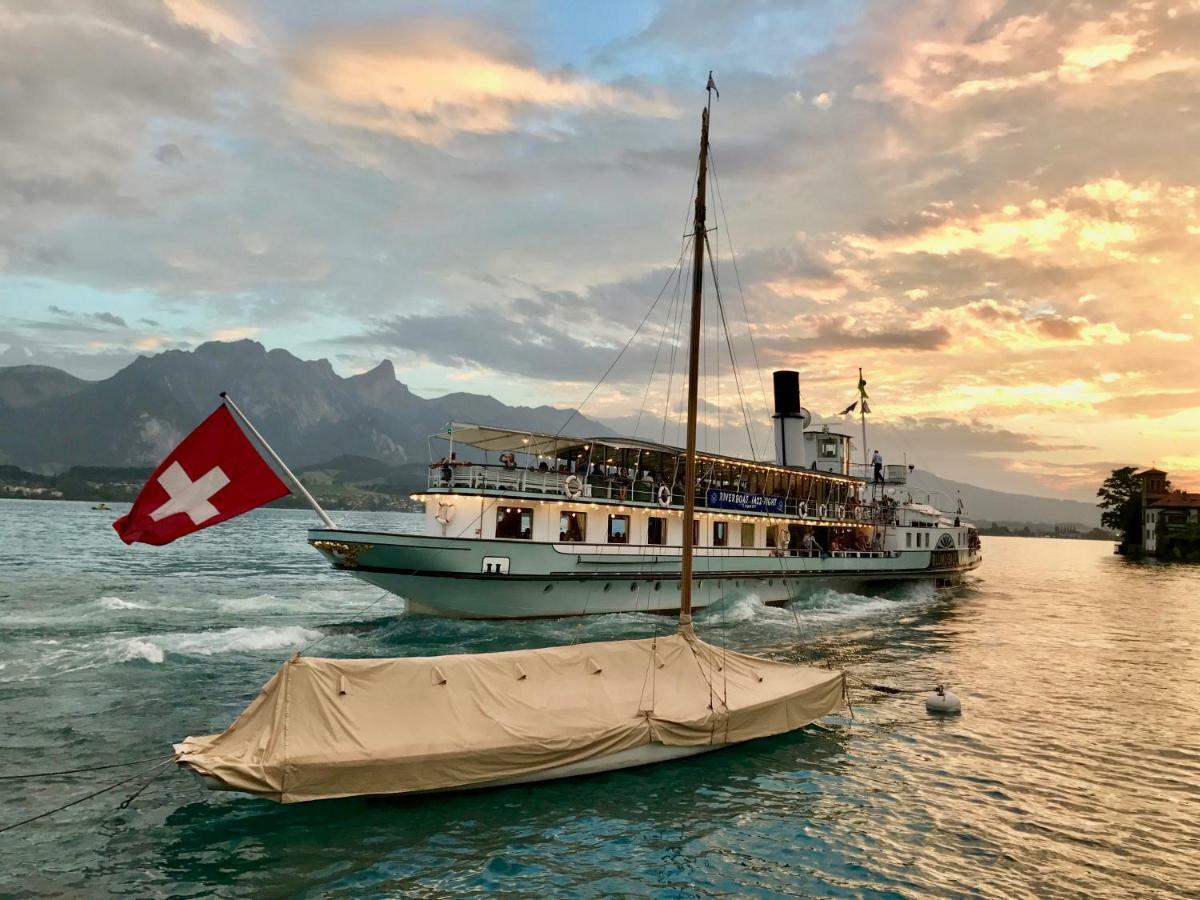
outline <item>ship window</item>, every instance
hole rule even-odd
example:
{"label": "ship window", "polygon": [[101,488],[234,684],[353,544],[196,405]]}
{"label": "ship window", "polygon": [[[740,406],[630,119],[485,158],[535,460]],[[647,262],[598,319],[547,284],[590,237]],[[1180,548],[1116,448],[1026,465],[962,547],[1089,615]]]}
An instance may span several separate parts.
{"label": "ship window", "polygon": [[628,543],[629,539],[629,534],[630,516],[626,515],[609,515],[608,520],[608,543]]}
{"label": "ship window", "polygon": [[581,542],[585,540],[586,530],[586,513],[574,511],[560,511],[559,542]]}
{"label": "ship window", "polygon": [[743,523],[741,527],[741,547],[753,547],[755,544],[755,525],[752,523]]}
{"label": "ship window", "polygon": [[496,538],[501,539],[532,539],[533,512],[532,508],[501,507],[497,509]]}
{"label": "ship window", "polygon": [[906,548],[912,548],[912,532],[908,532],[906,535]]}
{"label": "ship window", "polygon": [[659,517],[649,517],[647,525],[647,545],[666,545],[666,519]]}
{"label": "ship window", "polygon": [[692,530],[693,534],[692,539],[694,547],[700,546],[700,524],[698,519],[693,519],[692,526]]}
{"label": "ship window", "polygon": [[828,459],[834,459],[838,457],[838,442],[833,439],[822,439],[818,441],[818,457]]}
{"label": "ship window", "polygon": [[728,523],[724,521],[714,521],[712,532],[712,545],[715,547],[723,547],[728,545]]}
{"label": "ship window", "polygon": [[765,533],[766,546],[769,548],[775,548],[777,545],[777,526],[773,525],[767,525]]}

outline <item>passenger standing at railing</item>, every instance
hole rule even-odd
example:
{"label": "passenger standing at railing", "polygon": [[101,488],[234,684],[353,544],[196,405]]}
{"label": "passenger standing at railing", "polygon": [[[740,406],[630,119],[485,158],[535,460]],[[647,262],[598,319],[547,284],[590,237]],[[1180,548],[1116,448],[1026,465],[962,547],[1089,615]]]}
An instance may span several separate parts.
{"label": "passenger standing at railing", "polygon": [[451,481],[454,467],[460,465],[456,457],[456,453],[452,452],[450,455],[430,465],[430,469],[441,468],[441,476],[444,484],[449,485]]}
{"label": "passenger standing at railing", "polygon": [[810,557],[814,552],[818,552],[820,548],[812,532],[813,531],[806,531],[802,539],[802,546],[805,551]]}

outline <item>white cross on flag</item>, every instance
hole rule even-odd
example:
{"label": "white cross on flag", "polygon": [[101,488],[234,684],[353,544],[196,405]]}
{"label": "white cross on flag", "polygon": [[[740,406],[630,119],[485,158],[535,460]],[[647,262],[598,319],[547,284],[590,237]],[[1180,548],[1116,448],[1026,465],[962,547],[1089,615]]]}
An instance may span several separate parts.
{"label": "white cross on flag", "polygon": [[221,406],[203,422],[161,463],[137,497],[130,512],[112,525],[123,541],[162,545],[195,531],[227,520],[289,493],[288,489],[254,447],[225,406]]}

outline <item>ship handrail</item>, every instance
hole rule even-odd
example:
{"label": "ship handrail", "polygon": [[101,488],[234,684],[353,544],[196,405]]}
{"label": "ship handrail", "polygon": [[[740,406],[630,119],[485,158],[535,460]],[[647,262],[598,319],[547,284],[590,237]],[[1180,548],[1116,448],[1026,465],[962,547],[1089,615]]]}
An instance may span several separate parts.
{"label": "ship handrail", "polygon": [[[567,497],[574,502],[604,500],[656,508],[676,508],[683,506],[683,493],[678,485],[666,485],[671,491],[671,503],[665,507],[658,502],[657,493],[663,485],[645,479],[635,480],[595,472],[583,479],[581,496],[570,499],[565,489],[570,472],[512,467],[487,463],[457,463],[429,468],[427,490],[438,492],[460,490],[533,495],[543,497]],[[801,520],[883,526],[916,527],[939,527],[932,515],[896,504],[879,504],[853,501],[848,504],[820,503],[813,499],[783,497],[783,515]],[[707,491],[713,489],[739,491],[739,484],[705,484],[697,491],[696,507],[709,512],[727,512],[731,515],[755,514],[755,511],[708,506]]]}
{"label": "ship handrail", "polygon": [[[801,548],[757,547],[728,547],[696,546],[696,556],[717,557],[838,558],[897,558],[904,553],[929,553],[929,550],[807,550]],[[631,557],[662,557],[672,559],[680,555],[682,548],[678,545],[655,545],[616,543],[600,543],[555,541],[551,543],[556,551],[564,554],[584,556]]]}

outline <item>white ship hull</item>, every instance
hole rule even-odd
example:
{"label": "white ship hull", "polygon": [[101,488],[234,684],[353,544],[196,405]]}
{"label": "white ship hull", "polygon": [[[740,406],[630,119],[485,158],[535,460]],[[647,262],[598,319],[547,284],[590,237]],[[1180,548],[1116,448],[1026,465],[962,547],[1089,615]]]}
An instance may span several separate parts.
{"label": "white ship hull", "polygon": [[[678,548],[601,547],[324,530],[312,530],[309,540],[339,568],[405,599],[411,613],[463,619],[512,619],[641,612],[673,613],[679,609],[680,584]],[[696,557],[693,604],[696,609],[751,596],[766,604],[780,604],[828,588],[852,592],[869,592],[890,584],[912,581],[951,583],[981,563],[979,552],[951,550],[936,559],[931,551],[871,553],[865,552],[801,555],[701,550]]]}

